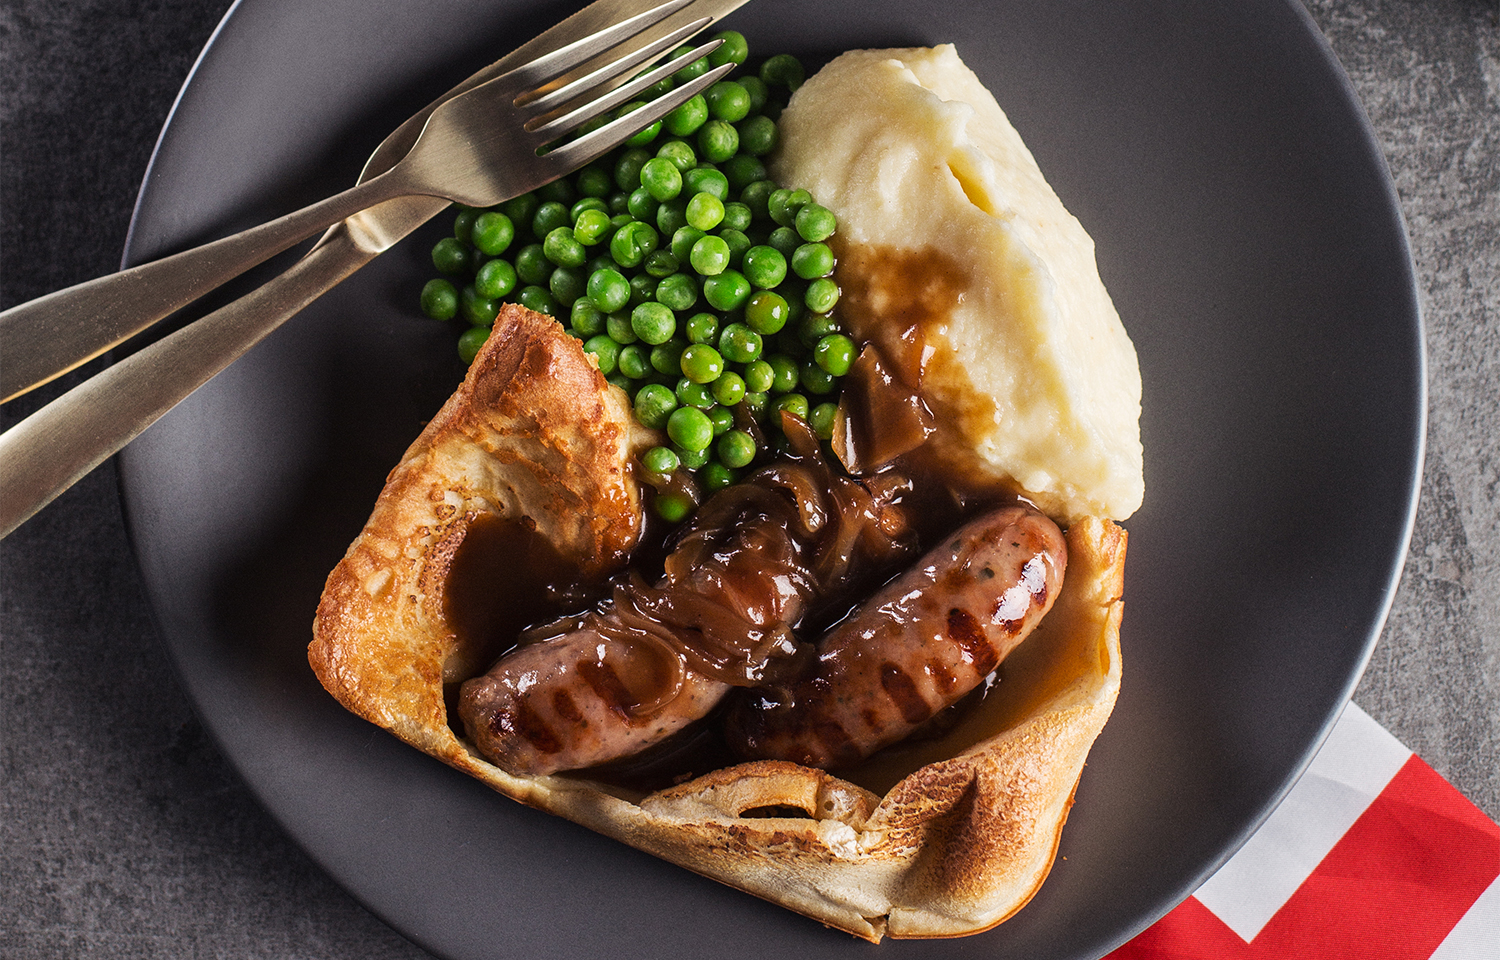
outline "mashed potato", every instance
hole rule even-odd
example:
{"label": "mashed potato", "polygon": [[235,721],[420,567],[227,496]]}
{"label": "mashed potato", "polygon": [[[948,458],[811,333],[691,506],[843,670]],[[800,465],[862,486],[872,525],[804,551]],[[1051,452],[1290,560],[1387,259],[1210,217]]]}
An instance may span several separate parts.
{"label": "mashed potato", "polygon": [[854,51],[838,57],[801,87],[780,119],[783,147],[771,166],[777,182],[805,189],[839,216],[841,316],[855,333],[892,351],[908,349],[907,365],[936,418],[938,447],[1017,487],[1049,514],[1066,522],[1092,515],[1124,520],[1142,504],[1143,470],[1139,428],[1141,384],[1135,350],[1098,275],[1092,241],[1048,185],[1030,153],[994,99],[948,44],[932,49]]}

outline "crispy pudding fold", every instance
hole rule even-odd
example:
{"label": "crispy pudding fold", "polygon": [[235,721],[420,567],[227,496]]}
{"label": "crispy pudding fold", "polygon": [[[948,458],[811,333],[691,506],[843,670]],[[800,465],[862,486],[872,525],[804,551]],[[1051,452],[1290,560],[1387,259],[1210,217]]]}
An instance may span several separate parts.
{"label": "crispy pudding fold", "polygon": [[[1105,518],[1077,518],[1066,528],[1067,574],[1048,614],[1003,662],[999,680],[947,730],[891,747],[835,774],[779,759],[733,763],[658,790],[587,771],[517,776],[486,760],[450,716],[450,696],[462,682],[482,675],[523,627],[577,610],[629,562],[643,535],[642,491],[629,464],[660,438],[634,421],[624,392],[606,383],[576,341],[551,319],[508,304],[465,380],[392,471],[367,524],[330,575],[317,612],[308,660],[322,683],[348,709],[504,794],[865,939],[959,936],[992,927],[1026,904],[1051,868],[1085,757],[1113,707],[1120,681],[1119,631],[1126,532]],[[482,573],[497,556],[525,575],[497,580]]]}

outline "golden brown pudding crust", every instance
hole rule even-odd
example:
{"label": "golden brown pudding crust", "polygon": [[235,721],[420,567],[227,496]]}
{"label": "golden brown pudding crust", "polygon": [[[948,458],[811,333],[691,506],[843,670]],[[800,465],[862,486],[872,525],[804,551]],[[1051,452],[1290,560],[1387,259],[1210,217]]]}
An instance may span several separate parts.
{"label": "golden brown pudding crust", "polygon": [[622,565],[641,532],[641,494],[628,466],[639,448],[659,441],[634,422],[624,392],[605,383],[575,340],[550,319],[507,305],[465,381],[393,470],[365,528],[330,576],[316,616],[309,660],[322,683],[345,707],[505,794],[866,939],[960,936],[1004,921],[1028,901],[1050,869],[1086,754],[1112,709],[1120,678],[1119,631],[1126,532],[1108,520],[1085,518],[1067,529],[1068,572],[1053,610],[1003,665],[1001,683],[963,721],[939,739],[899,746],[839,775],[784,762],[764,761],[730,767],[646,796],[579,776],[516,777],[483,760],[449,725],[443,686],[479,673],[488,665],[452,625],[444,598],[455,555],[467,532],[486,517],[526,521],[582,576],[598,576]]}

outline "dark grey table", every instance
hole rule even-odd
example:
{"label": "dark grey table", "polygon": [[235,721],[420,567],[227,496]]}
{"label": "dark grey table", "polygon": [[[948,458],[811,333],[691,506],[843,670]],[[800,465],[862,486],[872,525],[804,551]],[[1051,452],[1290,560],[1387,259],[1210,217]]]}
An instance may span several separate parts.
{"label": "dark grey table", "polygon": [[[207,741],[178,688],[153,628],[124,534],[113,466],[108,463],[0,544],[0,728],[4,765],[0,800],[0,956],[20,960],[61,957],[417,957],[426,955],[355,904],[282,835]],[[1493,0],[1312,0],[1308,6],[1345,65],[1379,134],[1404,207],[1423,293],[1428,339],[1431,404],[1428,455],[1414,538],[1395,606],[1355,700],[1493,817],[1500,817],[1500,11]],[[116,268],[140,178],[176,92],[228,4],[227,0],[4,0],[0,19],[0,309]],[[72,377],[3,408],[5,426],[78,379]]]}

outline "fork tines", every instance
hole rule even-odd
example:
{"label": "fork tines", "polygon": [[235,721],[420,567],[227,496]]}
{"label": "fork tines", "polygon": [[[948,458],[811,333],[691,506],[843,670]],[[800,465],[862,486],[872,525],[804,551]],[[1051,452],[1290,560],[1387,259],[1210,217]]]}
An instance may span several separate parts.
{"label": "fork tines", "polygon": [[[713,68],[696,78],[675,88],[653,101],[547,152],[542,159],[557,166],[559,175],[587,164],[706,89],[733,70],[736,64],[729,62]],[[537,132],[556,130],[550,136],[561,136],[587,122],[608,107],[595,108],[595,101],[549,122]],[[713,41],[643,76],[640,89],[644,89],[716,48],[720,41]]]}

